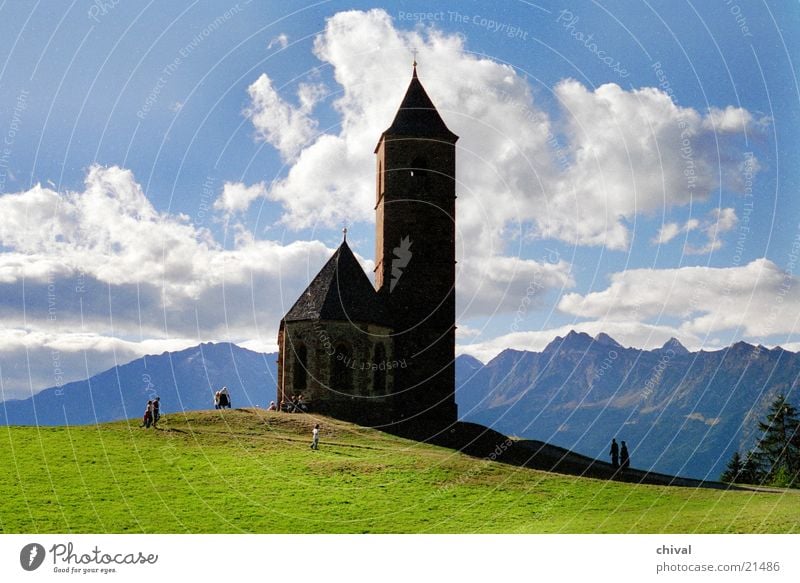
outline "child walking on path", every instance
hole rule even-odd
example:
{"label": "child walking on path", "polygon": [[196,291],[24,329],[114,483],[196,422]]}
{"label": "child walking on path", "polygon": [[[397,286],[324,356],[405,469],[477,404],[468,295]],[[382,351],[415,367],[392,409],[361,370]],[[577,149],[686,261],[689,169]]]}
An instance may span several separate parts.
{"label": "child walking on path", "polygon": [[312,441],[311,446],[310,446],[312,450],[318,450],[319,434],[319,424],[316,424],[312,431]]}

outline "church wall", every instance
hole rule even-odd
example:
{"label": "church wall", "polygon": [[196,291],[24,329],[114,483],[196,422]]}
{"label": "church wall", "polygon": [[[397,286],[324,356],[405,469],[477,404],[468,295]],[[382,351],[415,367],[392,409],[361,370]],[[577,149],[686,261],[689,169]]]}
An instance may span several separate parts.
{"label": "church wall", "polygon": [[[318,321],[285,322],[284,331],[287,346],[279,339],[280,348],[279,363],[279,399],[301,394],[314,410],[330,412],[342,407],[378,406],[393,390],[394,370],[404,364],[395,360],[391,329],[373,324],[359,324],[348,322]],[[381,380],[382,373],[385,380],[385,391],[380,391],[375,385],[375,380]],[[378,344],[382,344],[385,356],[377,362]],[[306,366],[304,371],[300,361],[305,350]],[[305,380],[305,388],[296,385],[298,380]]]}

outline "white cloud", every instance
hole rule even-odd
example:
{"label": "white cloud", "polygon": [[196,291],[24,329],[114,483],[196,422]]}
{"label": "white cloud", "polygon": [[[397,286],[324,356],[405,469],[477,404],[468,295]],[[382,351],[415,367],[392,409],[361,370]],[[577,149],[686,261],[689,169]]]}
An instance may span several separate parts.
{"label": "white cloud", "polygon": [[482,332],[479,328],[474,328],[470,326],[462,324],[457,325],[456,335],[457,339],[473,338],[479,336]]}
{"label": "white cloud", "polygon": [[[278,322],[333,251],[318,240],[287,243],[257,240],[240,228],[230,249],[220,246],[206,229],[194,227],[184,216],[156,212],[129,170],[93,166],[88,172],[83,191],[59,193],[38,185],[27,191],[0,196],[0,306],[0,347],[4,334],[26,348],[40,343],[39,350],[66,343],[85,352],[93,374],[105,367],[115,350],[119,358],[134,358],[161,344],[188,346],[203,341],[251,341],[274,346]],[[26,388],[28,376],[42,379],[41,368],[48,369],[49,360],[31,361],[31,368],[11,377],[9,361],[0,362],[6,391]]]}
{"label": "white cloud", "polygon": [[[702,224],[697,223],[691,228],[700,228],[705,234],[707,239],[704,245],[698,247],[687,244],[684,248],[684,252],[688,254],[701,255],[720,249],[722,245],[721,235],[734,229],[738,224],[738,218],[733,208],[714,208],[709,214],[711,218]],[[689,230],[689,224],[686,229]]]}
{"label": "white cloud", "polygon": [[282,33],[270,40],[266,49],[270,50],[274,47],[280,47],[280,49],[284,49],[288,46],[289,40],[288,36],[284,33]]}
{"label": "white cloud", "polygon": [[271,79],[263,73],[258,79],[249,86],[248,91],[251,100],[251,104],[245,113],[251,119],[259,138],[275,147],[286,160],[295,158],[300,150],[310,141],[317,131],[317,121],[309,116],[316,103],[324,96],[325,88],[319,85],[301,84],[298,90],[299,106],[295,106],[283,100],[273,87]]}
{"label": "white cloud", "polygon": [[684,230],[678,223],[665,223],[659,230],[655,238],[653,238],[652,243],[657,244],[665,244],[669,242]]}
{"label": "white cloud", "polygon": [[261,182],[248,186],[241,182],[226,182],[223,187],[223,191],[220,197],[215,201],[213,206],[215,209],[224,211],[227,215],[246,211],[255,199],[266,196],[266,186],[264,182]]}
{"label": "white cloud", "polygon": [[712,216],[716,219],[716,223],[715,227],[718,232],[726,232],[732,230],[738,223],[738,218],[733,208],[716,208],[711,211]]}
{"label": "white cloud", "polygon": [[277,110],[270,123],[255,120],[257,129],[285,155],[297,153],[285,178],[274,183],[267,196],[283,205],[285,225],[295,228],[373,220],[374,146],[380,133],[390,124],[409,80],[410,47],[418,47],[419,75],[450,128],[461,137],[458,154],[459,224],[462,233],[479,243],[485,257],[504,253],[509,229],[520,229],[537,238],[550,237],[581,245],[605,245],[614,249],[626,249],[630,238],[628,222],[636,215],[704,199],[717,187],[720,174],[733,187],[741,184],[741,164],[719,156],[715,139],[725,147],[728,133],[753,122],[753,116],[741,108],[711,109],[705,116],[693,109],[677,106],[666,94],[655,88],[625,90],[613,83],[591,90],[574,80],[564,80],[553,89],[562,109],[559,117],[553,119],[536,101],[530,84],[512,68],[466,51],[462,37],[423,27],[410,31],[398,30],[385,10],[340,12],[328,20],[324,31],[315,39],[314,55],[331,66],[342,95],[332,104],[341,117],[338,133],[327,133],[311,138],[314,125],[308,105],[288,106],[277,96],[263,75],[251,89],[255,110]]}
{"label": "white cloud", "polygon": [[753,124],[764,125],[768,122],[768,118],[762,118],[756,122],[752,114],[743,108],[730,106],[723,109],[711,107],[703,122],[703,128],[718,132],[740,132],[744,131]]}
{"label": "white cloud", "polygon": [[721,235],[734,229],[738,224],[738,218],[734,208],[716,208],[710,211],[706,220],[702,221],[692,218],[682,225],[675,223],[666,223],[659,230],[656,236],[650,242],[659,245],[667,244],[680,234],[699,230],[705,235],[706,241],[700,246],[696,246],[687,242],[684,246],[684,253],[691,255],[703,255],[720,249],[722,245]]}
{"label": "white cloud", "polygon": [[460,264],[460,268],[457,274],[457,300],[460,319],[521,311],[526,313],[542,307],[549,292],[572,287],[574,283],[568,262],[561,260],[555,262],[527,260],[511,257],[496,256],[483,261],[473,258]]}
{"label": "white cloud", "polygon": [[678,329],[682,334],[699,338],[721,331],[737,331],[741,334],[756,337],[795,333],[797,324],[797,315],[800,311],[800,279],[783,271],[769,259],[760,259],[743,266],[726,268],[686,267],[659,270],[649,269],[635,269],[612,274],[610,286],[604,290],[583,295],[574,293],[564,295],[558,305],[561,311],[576,316],[601,320],[605,326],[615,322],[646,322],[654,320],[656,324],[663,318],[676,318],[683,320]]}

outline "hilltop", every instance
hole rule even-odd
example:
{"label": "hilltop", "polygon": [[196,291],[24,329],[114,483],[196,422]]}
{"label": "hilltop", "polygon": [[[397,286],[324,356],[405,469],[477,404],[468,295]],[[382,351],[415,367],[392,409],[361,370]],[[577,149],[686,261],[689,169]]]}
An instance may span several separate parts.
{"label": "hilltop", "polygon": [[[139,429],[136,420],[81,427],[9,427],[0,431],[0,531],[5,533],[90,532],[137,533],[259,533],[370,532],[374,533],[475,532],[535,533],[576,532],[654,533],[659,532],[796,532],[800,523],[800,493],[739,491],[642,485],[555,474],[471,457],[443,447],[416,442],[328,418],[266,412],[255,408],[170,414],[156,431]],[[321,449],[316,453],[308,449],[310,429],[315,421],[323,425]]]}
{"label": "hilltop", "polygon": [[[717,351],[690,352],[674,338],[655,350],[627,349],[606,334],[572,333],[555,339],[540,352],[505,350],[486,364],[466,354],[456,358],[456,397],[460,419],[492,427],[501,433],[556,445],[591,458],[607,460],[610,437],[628,440],[635,466],[657,472],[709,480],[717,479],[735,450],[746,451],[755,442],[757,424],[778,392],[792,396],[800,368],[800,355],[780,348],[769,349],[741,342]],[[166,413],[209,408],[214,390],[227,384],[235,407],[264,406],[276,396],[276,355],[254,352],[229,343],[206,343],[185,350],[140,358],[81,381],[43,390],[30,399],[4,401],[0,407],[0,425],[72,425],[102,423],[140,415],[147,400],[158,393]]]}

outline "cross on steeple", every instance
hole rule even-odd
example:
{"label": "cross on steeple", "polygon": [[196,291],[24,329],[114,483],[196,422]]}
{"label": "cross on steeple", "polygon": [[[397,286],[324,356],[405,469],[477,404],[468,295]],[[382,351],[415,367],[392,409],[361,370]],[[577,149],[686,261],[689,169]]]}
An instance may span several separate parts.
{"label": "cross on steeple", "polygon": [[343,241],[346,242],[347,234],[348,230],[346,226],[344,226],[342,230],[343,234]]}

